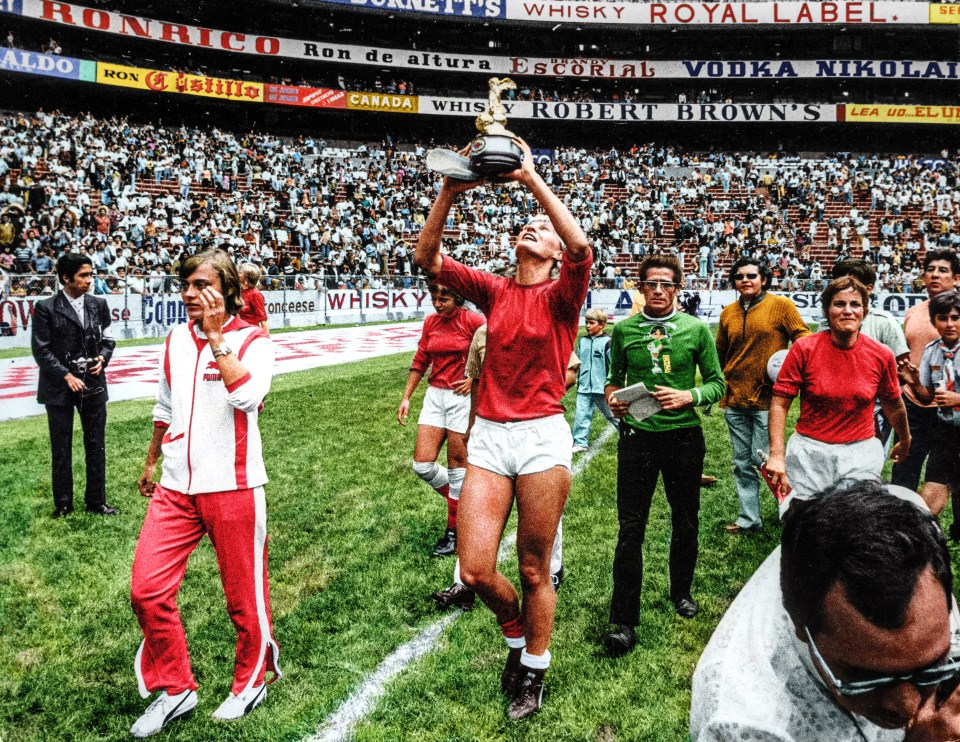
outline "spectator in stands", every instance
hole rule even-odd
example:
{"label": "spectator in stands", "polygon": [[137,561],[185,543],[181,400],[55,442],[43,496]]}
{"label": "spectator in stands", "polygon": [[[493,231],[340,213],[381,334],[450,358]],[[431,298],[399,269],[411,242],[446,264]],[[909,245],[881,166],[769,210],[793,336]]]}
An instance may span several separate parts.
{"label": "spectator in stands", "polygon": [[751,258],[740,258],[730,267],[730,282],[738,293],[737,300],[721,311],[716,341],[717,351],[726,385],[725,395],[720,402],[729,431],[733,453],[733,472],[739,504],[739,517],[725,528],[729,534],[738,534],[759,529],[762,524],[760,509],[760,480],[756,468],[761,463],[757,458],[757,451],[767,448],[769,408],[773,395],[773,382],[767,374],[767,362],[773,354],[789,347],[790,343],[811,333],[791,299],[768,293],[771,278],[769,267]]}

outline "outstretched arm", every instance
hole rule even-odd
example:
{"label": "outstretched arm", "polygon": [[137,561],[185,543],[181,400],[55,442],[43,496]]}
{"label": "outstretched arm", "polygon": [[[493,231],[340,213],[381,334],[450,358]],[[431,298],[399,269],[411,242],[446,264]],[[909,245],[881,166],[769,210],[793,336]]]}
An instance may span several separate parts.
{"label": "outstretched arm", "polygon": [[529,146],[520,138],[513,139],[524,152],[523,162],[519,169],[506,174],[504,178],[521,183],[527,187],[550,219],[558,235],[564,243],[569,261],[580,262],[586,258],[590,249],[588,238],[577,221],[563,202],[536,171]]}
{"label": "outstretched arm", "polygon": [[440,253],[441,240],[446,221],[459,193],[470,189],[477,185],[477,181],[470,182],[460,181],[449,177],[444,179],[439,193],[427,217],[421,232],[415,249],[414,260],[417,266],[433,279],[440,271],[442,266],[442,259]]}

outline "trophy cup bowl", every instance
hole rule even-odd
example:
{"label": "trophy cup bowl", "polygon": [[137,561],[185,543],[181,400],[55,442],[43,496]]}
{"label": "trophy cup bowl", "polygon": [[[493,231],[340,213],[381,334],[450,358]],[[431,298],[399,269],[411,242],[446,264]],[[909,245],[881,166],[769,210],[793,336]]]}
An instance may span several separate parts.
{"label": "trophy cup bowl", "polygon": [[471,142],[469,156],[471,169],[475,170],[485,177],[495,177],[519,169],[523,160],[523,152],[508,132],[501,133],[484,133],[477,137]]}

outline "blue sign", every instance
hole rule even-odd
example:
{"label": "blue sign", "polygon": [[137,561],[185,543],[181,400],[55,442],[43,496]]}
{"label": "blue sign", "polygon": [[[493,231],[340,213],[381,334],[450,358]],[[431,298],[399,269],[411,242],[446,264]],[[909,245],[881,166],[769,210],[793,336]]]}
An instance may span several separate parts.
{"label": "blue sign", "polygon": [[347,5],[353,7],[404,13],[417,13],[457,17],[492,18],[504,19],[506,15],[505,8],[505,0],[307,0],[314,4],[328,4]]}
{"label": "blue sign", "polygon": [[3,47],[0,51],[0,69],[10,71],[77,80],[84,79],[81,75],[82,64],[80,60],[56,55],[50,55]]}

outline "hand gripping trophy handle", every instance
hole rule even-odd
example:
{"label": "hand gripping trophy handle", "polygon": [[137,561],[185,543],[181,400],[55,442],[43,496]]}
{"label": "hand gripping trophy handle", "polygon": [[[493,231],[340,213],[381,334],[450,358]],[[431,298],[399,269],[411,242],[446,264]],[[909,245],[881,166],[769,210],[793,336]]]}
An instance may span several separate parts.
{"label": "hand gripping trophy handle", "polygon": [[501,97],[504,90],[516,90],[516,85],[510,78],[490,78],[488,82],[488,110],[476,118],[476,127],[480,133],[470,144],[468,157],[444,149],[434,149],[427,153],[426,161],[427,167],[450,177],[462,180],[477,180],[487,177],[495,177],[519,168],[523,160],[523,152],[513,140],[515,135],[506,129],[506,113]]}

